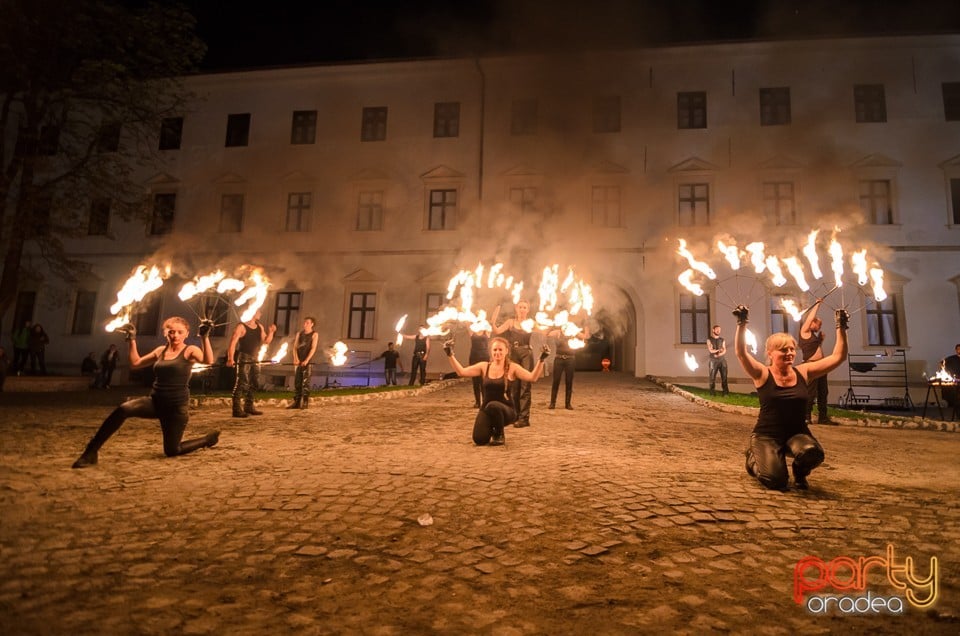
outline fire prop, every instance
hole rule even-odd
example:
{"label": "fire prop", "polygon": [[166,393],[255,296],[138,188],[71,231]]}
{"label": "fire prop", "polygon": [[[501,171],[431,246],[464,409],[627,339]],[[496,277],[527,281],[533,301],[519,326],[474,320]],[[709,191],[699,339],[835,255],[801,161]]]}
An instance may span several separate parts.
{"label": "fire prop", "polygon": [[[515,304],[521,300],[525,282],[503,272],[503,263],[496,263],[487,269],[481,261],[474,270],[461,270],[449,280],[447,298],[449,304],[427,319],[427,327],[421,330],[422,336],[445,336],[457,323],[466,325],[470,331],[477,333],[491,330],[492,326],[484,309],[474,309],[477,296],[486,290],[499,290],[507,292]],[[535,330],[559,329],[569,341],[570,348],[582,348],[586,343],[576,336],[584,330],[571,319],[583,312],[588,316],[592,314],[594,302],[591,286],[576,276],[571,266],[561,282],[558,264],[543,268],[538,290],[538,309],[534,317],[526,319],[520,326],[529,333]],[[404,317],[397,326],[400,330]],[[459,305],[454,302],[455,297],[459,300]]]}
{"label": "fire prop", "polygon": [[168,264],[162,268],[155,266],[148,268],[144,265],[138,266],[121,288],[117,295],[117,301],[110,307],[110,313],[115,316],[105,327],[106,332],[112,332],[123,325],[130,323],[133,309],[136,303],[141,302],[146,295],[162,286],[165,279],[169,277],[171,272],[171,266]]}
{"label": "fire prop", "polygon": [[338,340],[332,347],[328,354],[333,366],[343,366],[347,361],[348,347],[342,342]]}

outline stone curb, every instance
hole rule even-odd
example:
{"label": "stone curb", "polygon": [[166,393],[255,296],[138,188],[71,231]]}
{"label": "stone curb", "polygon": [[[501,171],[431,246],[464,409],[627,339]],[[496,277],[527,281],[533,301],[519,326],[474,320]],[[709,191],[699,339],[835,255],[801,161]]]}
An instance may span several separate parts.
{"label": "stone curb", "polygon": [[[837,417],[833,419],[839,424],[846,426],[914,430],[920,430],[955,433],[960,432],[960,422],[952,421],[934,421],[915,416],[913,417],[880,417],[865,419],[858,419]],[[720,403],[702,398],[679,388],[654,376],[647,375],[646,379],[697,404],[723,412],[747,415],[756,415],[759,409],[754,407],[744,407]]]}
{"label": "stone curb", "polygon": [[[310,399],[311,406],[320,406],[324,404],[337,404],[359,402],[371,400],[383,400],[404,398],[437,391],[465,381],[462,377],[453,379],[436,381],[412,389],[377,392],[373,392],[365,394],[351,395],[324,396],[322,391],[311,392]],[[233,398],[224,397],[191,396],[190,406],[194,408],[213,407],[231,407]],[[285,407],[291,403],[292,398],[267,398],[254,401],[256,405],[264,406]]]}

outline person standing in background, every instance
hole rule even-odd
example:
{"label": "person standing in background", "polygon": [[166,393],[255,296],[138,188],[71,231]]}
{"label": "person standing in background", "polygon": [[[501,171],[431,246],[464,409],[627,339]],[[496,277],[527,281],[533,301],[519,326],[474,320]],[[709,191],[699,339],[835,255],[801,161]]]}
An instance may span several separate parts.
{"label": "person standing in background", "polygon": [[244,418],[250,415],[262,415],[262,411],[257,410],[254,406],[253,393],[259,382],[259,362],[258,357],[261,346],[271,343],[276,329],[276,324],[266,328],[260,323],[261,311],[258,309],[249,321],[237,324],[227,348],[227,367],[236,366],[236,376],[232,399],[232,417]]}
{"label": "person standing in background", "polygon": [[[816,315],[822,303],[822,299],[818,299],[809,310],[799,332],[798,346],[803,356],[803,362],[810,362],[818,360],[824,357],[822,346],[824,335],[821,330],[822,322]],[[816,404],[818,412],[817,424],[825,424],[834,425],[836,422],[831,421],[828,414],[828,382],[826,374],[821,374],[809,383],[810,394],[807,406],[806,417],[807,425],[811,423],[814,404]]]}
{"label": "person standing in background", "polygon": [[47,370],[45,364],[45,348],[50,342],[49,338],[42,326],[38,323],[33,325],[30,331],[29,344],[30,370],[31,374],[47,375]]}
{"label": "person standing in background", "polygon": [[29,358],[29,345],[32,322],[26,319],[21,326],[13,331],[12,340],[14,349],[12,366],[10,372],[20,376],[25,369]]}
{"label": "person standing in background", "polygon": [[384,371],[385,385],[397,386],[397,372],[398,364],[401,373],[403,370],[399,352],[395,348],[395,343],[389,342],[386,350],[381,353],[377,359],[384,358]]}
{"label": "person standing in background", "polygon": [[[470,339],[471,344],[468,364],[472,365],[482,361],[489,361],[490,357],[489,347],[490,333],[489,329],[484,331],[471,332]],[[472,376],[473,391],[475,399],[474,408],[480,408],[482,403],[483,376]]]}
{"label": "person standing in background", "polygon": [[303,328],[295,337],[293,349],[293,357],[295,369],[294,384],[294,399],[292,404],[286,408],[290,409],[304,409],[308,408],[310,389],[310,383],[312,375],[312,359],[317,349],[318,335],[314,329],[315,321],[314,317],[306,317],[303,322]]}
{"label": "person standing in background", "polygon": [[727,351],[724,338],[720,335],[721,331],[720,325],[713,325],[711,334],[707,340],[707,348],[710,356],[709,361],[709,389],[711,395],[715,395],[716,376],[719,372],[721,379],[722,395],[726,396],[729,392],[728,385],[728,366],[725,357]]}

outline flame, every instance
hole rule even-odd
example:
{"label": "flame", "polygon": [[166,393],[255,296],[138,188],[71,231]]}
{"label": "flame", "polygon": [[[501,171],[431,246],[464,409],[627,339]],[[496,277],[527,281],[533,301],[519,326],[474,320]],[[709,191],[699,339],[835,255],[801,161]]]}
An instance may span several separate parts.
{"label": "flame", "polygon": [[684,350],[684,360],[686,365],[690,371],[694,371],[698,369],[699,365],[695,357]]}
{"label": "flame", "polygon": [[770,271],[772,283],[778,287],[782,286],[788,281],[783,275],[781,267],[780,269],[779,261],[776,256],[771,255],[766,258],[765,262],[766,268]]}
{"label": "flame", "polygon": [[745,340],[745,345],[750,348],[753,354],[756,354],[758,345],[757,339],[755,335],[749,328],[745,328],[744,332]]}
{"label": "flame", "polygon": [[540,310],[552,310],[556,307],[558,300],[557,294],[559,283],[558,264],[543,268],[538,294],[540,299],[539,306]]}
{"label": "flame", "polygon": [[397,331],[396,346],[398,347],[402,344],[403,340],[403,335],[401,332],[408,316],[408,314],[404,314],[397,322],[395,328],[396,333]]}
{"label": "flame", "polygon": [[831,267],[835,277],[835,284],[838,288],[842,286],[843,266],[843,251],[841,246],[834,236],[833,236],[828,247],[828,252],[831,257]]}
{"label": "flame", "polygon": [[869,274],[872,280],[872,286],[874,298],[877,302],[881,302],[887,298],[887,295],[883,287],[883,277],[884,275],[883,270],[878,267],[874,267],[869,270]]}
{"label": "flame", "polygon": [[117,295],[117,300],[110,308],[110,313],[116,317],[105,326],[106,332],[112,332],[122,325],[130,322],[133,304],[140,301],[149,293],[161,287],[165,279],[170,276],[171,270],[170,265],[166,265],[162,270],[157,266],[148,267],[140,264],[133,272],[129,278],[125,281]]}
{"label": "flame", "polygon": [[696,260],[691,252],[687,249],[685,239],[680,238],[677,253],[686,258],[689,264],[691,269],[699,271],[712,280],[716,278],[716,275],[712,268],[704,262]]}
{"label": "flame", "polygon": [[866,254],[866,249],[861,249],[863,250],[855,251],[851,256],[851,269],[858,278],[858,285],[863,286],[868,282],[868,278]]}
{"label": "flame", "polygon": [[758,274],[763,272],[766,266],[764,253],[765,247],[762,242],[753,242],[746,245],[745,249],[750,255],[751,262],[754,267],[754,271]]}
{"label": "flame", "polygon": [[814,230],[810,232],[806,245],[802,248],[802,252],[807,259],[810,266],[813,277],[817,280],[821,279],[823,275],[819,265],[819,257],[816,248],[816,240],[820,230]]}
{"label": "flame", "polygon": [[270,359],[272,363],[278,363],[287,355],[288,351],[288,342],[284,341],[281,345],[279,349],[275,355]]}
{"label": "flame", "polygon": [[226,275],[221,269],[215,272],[204,276],[195,277],[193,281],[189,281],[183,285],[178,295],[181,300],[185,301],[212,288],[224,279]]}
{"label": "flame", "polygon": [[796,302],[792,299],[781,296],[780,300],[781,306],[784,308],[794,321],[798,322],[802,319],[802,314]]}
{"label": "flame", "polygon": [[808,291],[810,288],[806,281],[802,265],[796,257],[791,256],[783,259],[783,263],[786,265],[788,270],[796,282],[798,287],[803,291]]}
{"label": "flame", "polygon": [[718,240],[716,245],[718,250],[724,255],[730,266],[734,271],[739,270],[741,263],[740,251],[735,244],[728,245],[722,240]]}
{"label": "flame", "polygon": [[341,366],[345,364],[347,360],[348,347],[342,342],[338,340],[331,349],[330,358],[332,366]]}
{"label": "flame", "polygon": [[251,272],[247,284],[249,285],[234,302],[238,308],[247,302],[247,307],[241,315],[241,322],[247,322],[252,319],[263,304],[266,299],[267,291],[271,284],[260,268],[254,268]]}
{"label": "flame", "polygon": [[931,379],[941,382],[956,382],[958,379],[951,375],[946,369],[941,366],[937,373]]}
{"label": "flame", "polygon": [[567,343],[568,347],[573,350],[583,349],[586,345],[585,341],[579,338],[570,338]]}
{"label": "flame", "polygon": [[692,282],[692,277],[695,272],[691,269],[687,269],[678,276],[678,281],[690,292],[698,296],[702,296],[705,292],[699,284]]}
{"label": "flame", "polygon": [[257,356],[257,360],[258,362],[262,362],[266,354],[268,348],[268,344],[263,344],[260,348]]}

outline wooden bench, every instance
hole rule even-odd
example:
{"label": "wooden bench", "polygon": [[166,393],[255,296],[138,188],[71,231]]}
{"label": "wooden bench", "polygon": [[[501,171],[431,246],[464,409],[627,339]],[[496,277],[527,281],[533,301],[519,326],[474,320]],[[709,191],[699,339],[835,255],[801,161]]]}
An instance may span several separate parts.
{"label": "wooden bench", "polygon": [[[914,404],[910,396],[905,353],[904,349],[897,349],[892,352],[886,352],[882,354],[848,354],[848,368],[849,388],[839,401],[840,407],[850,409],[865,409],[871,407],[893,410],[914,410]],[[902,396],[878,395],[870,393],[871,389],[902,389]],[[890,394],[889,390],[883,392]]]}

